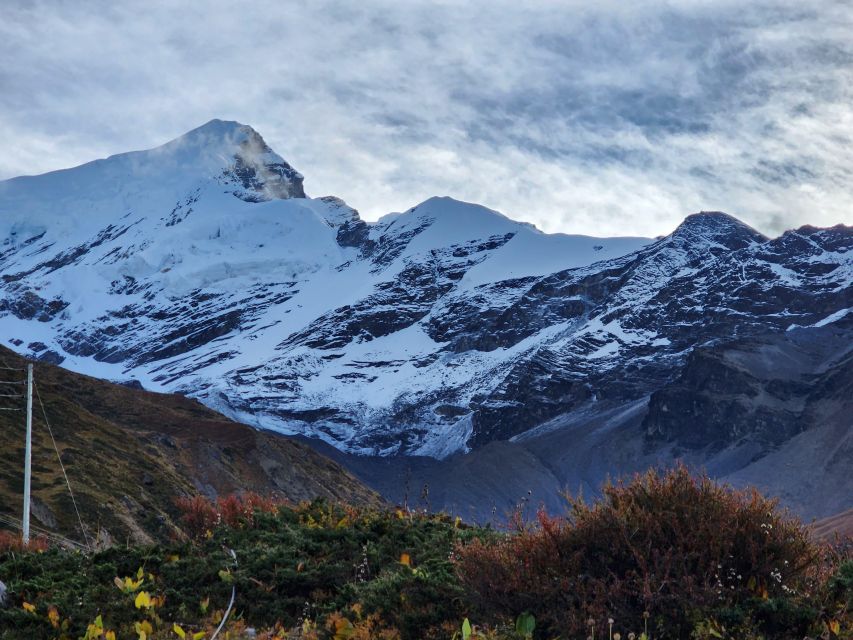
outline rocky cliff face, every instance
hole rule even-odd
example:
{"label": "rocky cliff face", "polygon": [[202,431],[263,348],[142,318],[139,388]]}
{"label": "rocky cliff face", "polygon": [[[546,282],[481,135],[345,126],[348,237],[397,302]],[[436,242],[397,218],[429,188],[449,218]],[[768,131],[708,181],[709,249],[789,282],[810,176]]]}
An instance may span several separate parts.
{"label": "rocky cliff face", "polygon": [[[247,126],[215,121],[160,148],[118,156],[70,170],[0,183],[0,331],[19,352],[106,378],[137,381],[149,389],[181,392],[253,425],[321,440],[344,452],[365,456],[417,456],[441,460],[501,443],[530,450],[552,443],[534,455],[557,484],[571,478],[603,478],[617,461],[577,474],[565,452],[620,416],[641,452],[696,452],[699,460],[747,440],[766,453],[808,430],[814,408],[830,390],[849,384],[849,366],[831,360],[821,339],[771,346],[816,329],[839,332],[838,343],[851,342],[847,315],[853,305],[853,228],[800,228],[771,240],[723,212],[691,214],[673,233],[658,240],[549,235],[482,207],[439,197],[369,224],[339,198],[306,199],[301,176]],[[794,360],[788,379],[769,378],[757,363]]]}

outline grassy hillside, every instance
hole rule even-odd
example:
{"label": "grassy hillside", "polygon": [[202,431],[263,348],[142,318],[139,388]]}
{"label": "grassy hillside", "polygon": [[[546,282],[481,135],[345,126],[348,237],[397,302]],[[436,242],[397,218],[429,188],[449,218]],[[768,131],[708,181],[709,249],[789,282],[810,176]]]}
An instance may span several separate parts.
{"label": "grassy hillside", "polygon": [[845,537],[853,538],[853,509],[851,509],[814,522],[811,528],[817,538],[831,541],[838,537],[844,538]]}
{"label": "grassy hillside", "polygon": [[[178,395],[157,394],[80,375],[49,364],[35,363],[35,380],[90,537],[113,543],[147,543],[168,538],[176,529],[176,496],[198,494],[213,496],[246,490],[275,495],[295,501],[321,497],[362,505],[379,505],[382,499],[335,463],[302,444],[234,422],[188,398]],[[33,524],[81,541],[82,537],[38,401],[35,397],[33,448]],[[0,411],[0,515],[21,518],[25,429],[23,411]],[[0,346],[0,365],[24,369],[25,360]],[[25,373],[1,370],[0,381],[23,380]],[[24,407],[23,399],[1,398],[1,407]],[[0,385],[0,394],[24,388]]]}

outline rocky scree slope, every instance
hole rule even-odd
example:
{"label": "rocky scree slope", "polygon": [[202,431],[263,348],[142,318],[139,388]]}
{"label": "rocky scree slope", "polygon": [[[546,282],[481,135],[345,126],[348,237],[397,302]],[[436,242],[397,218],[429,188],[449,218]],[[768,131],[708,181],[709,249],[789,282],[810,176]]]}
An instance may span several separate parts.
{"label": "rocky scree slope", "polygon": [[672,378],[641,399],[590,403],[509,440],[494,440],[467,453],[440,460],[414,457],[367,458],[347,455],[331,448],[322,449],[391,499],[442,506],[471,518],[503,522],[507,511],[518,506],[533,510],[542,502],[554,512],[566,507],[560,493],[565,489],[588,496],[598,495],[602,481],[645,471],[650,467],[667,467],[677,459],[738,487],[755,486],[805,518],[824,517],[850,508],[853,484],[849,468],[853,455],[853,339],[853,313],[831,324],[714,342],[693,348],[682,364],[673,367]]}
{"label": "rocky scree slope", "polygon": [[[837,417],[851,407],[841,393],[833,414],[820,385],[848,385],[850,372],[843,362],[853,299],[853,230],[842,225],[826,229],[804,227],[770,239],[724,213],[706,212],[689,216],[671,235],[657,239],[549,235],[482,207],[439,197],[369,224],[339,198],[305,198],[301,177],[248,126],[215,120],[158,149],[121,155],[65,171],[0,182],[0,329],[17,351],[103,378],[138,381],[149,389],[181,392],[244,422],[325,442],[379,485],[400,486],[399,476],[373,477],[363,456],[385,457],[388,471],[441,459],[454,466],[458,454],[485,479],[463,487],[453,479],[444,503],[501,499],[534,483],[544,491],[565,483],[597,483],[625,462],[687,456],[708,464],[733,447],[719,471],[735,474],[808,430],[822,407]],[[499,450],[510,474],[476,462]],[[821,339],[794,338],[827,333],[840,348],[826,352]],[[751,348],[763,353],[764,370],[746,364]],[[614,433],[621,433],[610,456],[600,454]],[[736,395],[743,379],[754,393]]]}

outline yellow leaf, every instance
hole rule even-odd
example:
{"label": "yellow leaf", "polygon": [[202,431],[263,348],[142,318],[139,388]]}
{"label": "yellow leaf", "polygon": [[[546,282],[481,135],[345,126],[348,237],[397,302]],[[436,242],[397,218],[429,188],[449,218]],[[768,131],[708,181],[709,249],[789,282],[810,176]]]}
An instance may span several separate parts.
{"label": "yellow leaf", "polygon": [[123,591],[125,590],[125,581],[124,581],[120,578],[116,576],[115,578],[114,576],[114,583],[117,587],[119,589]]}
{"label": "yellow leaf", "polygon": [[175,563],[179,561],[180,557],[176,554],[172,554],[167,557],[169,563]]}
{"label": "yellow leaf", "polygon": [[55,628],[59,627],[60,616],[58,611],[55,606],[50,606],[48,612],[48,618],[51,624]]}
{"label": "yellow leaf", "polygon": [[23,602],[22,606],[24,610],[25,610],[30,613],[35,613],[36,609],[35,605],[32,604],[27,602]]}
{"label": "yellow leaf", "polygon": [[103,629],[98,627],[94,624],[90,624],[87,628],[87,632],[85,638],[87,640],[95,640],[103,635]]}
{"label": "yellow leaf", "polygon": [[134,623],[135,630],[138,635],[138,640],[148,640],[149,635],[153,633],[153,629],[151,624],[146,620]]}
{"label": "yellow leaf", "polygon": [[768,600],[769,598],[769,594],[766,588],[762,588],[761,593],[761,598],[764,600]]}
{"label": "yellow leaf", "polygon": [[116,636],[115,631],[109,630],[107,631],[106,631],[104,636],[104,640],[116,640]]}
{"label": "yellow leaf", "polygon": [[186,638],[186,633],[177,623],[173,623],[173,630],[176,635],[183,640],[184,639]]}
{"label": "yellow leaf", "polygon": [[209,597],[206,597],[204,600],[200,601],[200,610],[203,615],[207,612],[209,605]]}
{"label": "yellow leaf", "polygon": [[839,621],[835,620],[833,620],[829,622],[829,628],[832,633],[837,636],[840,632],[840,625]]}
{"label": "yellow leaf", "polygon": [[204,631],[200,631],[193,634],[192,638],[194,639],[192,640],[201,640],[205,637],[205,633]]}
{"label": "yellow leaf", "polygon": [[410,555],[407,553],[402,553],[400,559],[400,564],[402,564],[406,566],[411,566],[411,562]]}
{"label": "yellow leaf", "polygon": [[150,608],[152,605],[151,598],[148,593],[144,591],[140,591],[137,595],[135,599],[135,606],[137,609],[146,608]]}
{"label": "yellow leaf", "polygon": [[86,634],[84,637],[85,640],[96,640],[104,635],[103,624],[102,616],[98,615],[94,622],[88,625],[87,628]]}
{"label": "yellow leaf", "polygon": [[352,623],[346,618],[341,618],[335,621],[335,631],[334,640],[347,640],[353,635],[354,631]]}
{"label": "yellow leaf", "polygon": [[141,580],[142,579],[144,575],[144,571],[142,567],[139,567],[137,573],[137,579]]}
{"label": "yellow leaf", "polygon": [[127,593],[131,593],[139,588],[144,581],[144,578],[140,578],[135,581],[129,577],[125,577],[123,582],[117,578],[114,579],[115,584],[121,589]]}
{"label": "yellow leaf", "polygon": [[459,528],[462,523],[462,520],[460,516],[456,516],[454,523],[454,527],[457,528]]}

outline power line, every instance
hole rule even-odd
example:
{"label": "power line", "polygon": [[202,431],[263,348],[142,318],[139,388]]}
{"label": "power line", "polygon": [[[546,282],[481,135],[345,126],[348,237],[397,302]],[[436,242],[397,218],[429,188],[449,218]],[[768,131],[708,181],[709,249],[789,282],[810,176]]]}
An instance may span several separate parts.
{"label": "power line", "polygon": [[[85,548],[85,546],[79,542],[71,539],[45,528],[35,525],[31,525],[31,528],[40,534],[80,548]],[[1,514],[0,515],[0,522],[18,529],[22,529],[22,525],[18,519]]]}
{"label": "power line", "polygon": [[91,551],[91,547],[80,514],[66,470],[63,463],[51,428],[47,416],[45,408],[36,384],[34,383],[36,393],[52,443],[56,453],[58,461],[68,488],[69,492],[80,527],[82,533],[84,538],[86,547]]}
{"label": "power line", "polygon": [[[45,529],[38,527],[33,528],[48,536],[80,548],[85,548],[91,552],[91,547],[66,470],[61,458],[47,415],[45,407],[34,380],[33,385],[41,407],[44,420],[54,448],[63,476],[65,480],[85,543],[85,545]],[[23,368],[10,367],[5,358],[0,357],[3,366],[0,366],[0,371],[10,371],[25,372]],[[20,526],[0,513],[0,521],[4,521],[24,530],[23,522]],[[0,384],[13,385],[24,385],[26,381],[0,381]],[[7,398],[22,397],[24,394],[0,394],[0,398]],[[21,408],[7,407],[0,407],[0,411],[21,411]]]}
{"label": "power line", "polygon": [[[10,367],[6,359],[1,357],[0,356],[0,361],[2,361],[2,366],[0,366],[0,371],[11,371],[24,372],[23,368]],[[26,380],[13,380],[9,381],[5,380],[0,380],[0,386],[22,386],[26,384]],[[23,397],[23,393],[0,393],[0,398],[11,398],[11,399]],[[0,411],[22,411],[22,407],[0,407]]]}
{"label": "power line", "polygon": [[[35,525],[31,525],[31,528],[47,538],[51,538],[57,541],[82,549],[86,549],[85,545],[47,529]],[[21,522],[16,518],[10,517],[0,513],[0,523],[7,525],[16,529],[21,530],[22,526]]]}
{"label": "power line", "polygon": [[[85,548],[85,545],[61,535],[50,530],[36,525],[32,525],[31,528],[46,536],[81,548]],[[18,529],[22,529],[22,524],[17,518],[13,518],[2,514],[0,514],[0,522]]]}

